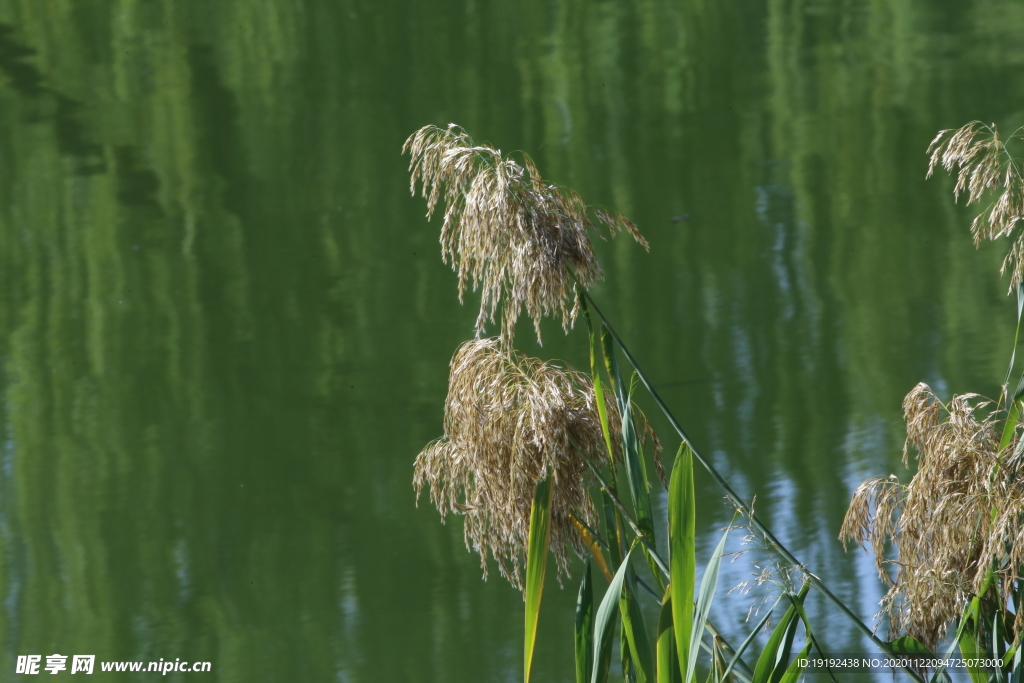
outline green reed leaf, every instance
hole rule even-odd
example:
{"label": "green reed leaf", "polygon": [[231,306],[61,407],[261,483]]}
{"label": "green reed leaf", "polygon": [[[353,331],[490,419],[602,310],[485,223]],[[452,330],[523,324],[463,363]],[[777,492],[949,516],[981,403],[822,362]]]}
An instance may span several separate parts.
{"label": "green reed leaf", "polygon": [[[596,351],[597,341],[595,328],[586,299],[581,288],[577,284],[576,289],[577,299],[580,303],[587,327],[588,332],[590,367],[590,373],[594,386],[595,398],[606,446],[609,461],[614,468],[614,454],[609,425],[607,407],[602,380],[596,364]],[[603,330],[603,323],[600,328]]]}
{"label": "green reed leaf", "polygon": [[796,631],[800,621],[800,614],[796,605],[801,605],[809,589],[809,584],[805,584],[797,595],[793,598],[792,603],[772,633],[756,664],[752,683],[779,683],[788,670],[792,652],[792,646]]}
{"label": "green reed leaf", "polygon": [[666,590],[663,598],[659,616],[656,646],[657,683],[681,683],[681,678],[676,649],[672,615],[671,592]]}
{"label": "green reed leaf", "polygon": [[806,657],[810,649],[810,642],[808,642],[792,661],[779,680],[779,683],[797,683],[802,675],[805,668],[802,662]]}
{"label": "green reed leaf", "polygon": [[[691,671],[690,658],[696,654],[690,650],[690,629],[693,622],[694,604],[693,600],[696,570],[695,547],[695,502],[692,455],[688,444],[682,443],[673,466],[669,489],[669,529],[671,598],[675,640],[680,671]],[[684,679],[685,683],[690,683],[688,679]]]}
{"label": "green reed leaf", "polygon": [[624,553],[625,543],[624,532],[621,515],[616,507],[610,491],[602,488],[602,496],[606,538],[608,543],[609,557],[612,566],[617,566],[621,564]]}
{"label": "green reed leaf", "polygon": [[[960,644],[961,638],[971,625],[971,619],[969,618],[973,605],[973,601],[966,606],[966,607],[957,629],[952,639],[944,656],[939,659],[944,660],[948,660],[952,658],[953,653]],[[951,683],[952,679],[944,665],[935,668],[930,681],[933,683]]]}
{"label": "green reed leaf", "polygon": [[[592,671],[592,683],[600,683],[602,670],[601,663],[605,655],[610,661],[612,641],[618,608],[619,598],[632,554],[632,547],[626,554],[603,597],[596,614],[594,629],[594,642],[601,644],[595,650]],[[607,675],[607,664],[604,670],[605,678]]]}
{"label": "green reed leaf", "polygon": [[1011,442],[1016,428],[1019,422],[1024,405],[1024,401],[1018,399],[1014,399],[1009,409],[1006,420],[1004,424],[998,449],[999,454],[1003,452]]}
{"label": "green reed leaf", "polygon": [[[717,587],[721,562],[729,532],[739,513],[736,514],[723,534],[704,572],[697,598],[694,616],[690,631],[689,651],[693,653],[697,652],[704,634],[706,623]],[[690,657],[687,667],[684,680],[689,681],[693,679],[696,663],[696,657]]]}
{"label": "green reed leaf", "polygon": [[576,679],[577,683],[587,683],[592,677],[594,642],[594,608],[591,564],[589,560],[585,564],[577,600],[575,624],[575,649]]}
{"label": "green reed leaf", "polygon": [[[980,657],[990,657],[989,653],[983,652],[980,641],[979,635],[981,619],[981,600],[976,595],[968,605],[962,618],[966,624],[965,628],[961,629],[956,640],[959,649],[963,658],[969,662]],[[969,664],[966,669],[973,683],[988,683],[988,674],[980,667],[974,666]]]}
{"label": "green reed leaf", "polygon": [[[634,420],[633,394],[637,381],[634,374],[629,390],[625,395],[624,400],[628,408],[623,417],[622,431],[624,443],[624,449],[631,494],[637,517],[637,523],[652,546],[656,546],[655,532],[648,475]],[[629,418],[627,426],[626,412]]]}
{"label": "green reed leaf", "polygon": [[599,373],[594,373],[593,377],[595,396],[595,400],[601,424],[602,431],[605,441],[609,462],[613,468],[615,461],[608,418],[608,413],[606,400],[602,383]]}
{"label": "green reed leaf", "polygon": [[911,636],[902,636],[888,643],[893,655],[899,655],[933,657],[935,656],[926,646],[917,639]]}
{"label": "green reed leaf", "polygon": [[636,668],[638,682],[643,683],[654,680],[654,664],[652,656],[652,648],[636,595],[636,579],[634,571],[631,567],[627,572],[620,599],[620,610],[623,627],[630,649],[631,659]]}
{"label": "green reed leaf", "polygon": [[531,513],[527,560],[525,602],[524,675],[524,682],[529,683],[537,631],[539,612],[545,579],[550,537],[550,517],[551,487],[550,476],[537,483]]}
{"label": "green reed leaf", "polygon": [[[602,323],[600,329],[600,333],[603,357],[607,374],[612,384],[611,388],[614,394],[618,392],[617,379],[619,372],[614,351],[615,343],[611,331],[602,315]],[[585,294],[585,298],[589,299],[589,295]]]}
{"label": "green reed leaf", "polygon": [[606,366],[612,379],[620,413],[623,452],[636,520],[644,535],[652,545],[656,545],[654,534],[653,516],[647,477],[640,449],[638,436],[633,416],[634,411],[632,397],[636,381],[635,377],[628,389],[623,382],[611,338],[603,334],[602,339]]}
{"label": "green reed leaf", "polygon": [[[626,632],[626,624],[622,623],[620,625],[619,643],[620,665],[624,678],[625,683],[636,683],[637,674],[632,657],[632,651],[628,644],[628,636]],[[621,615],[621,604],[620,606],[620,617]]]}
{"label": "green reed leaf", "polygon": [[[1004,628],[1002,608],[990,608],[988,631],[990,645],[987,652],[984,656],[989,659],[1002,659],[1006,654],[1006,638],[1007,634]],[[1006,683],[1006,676],[1001,667],[994,667],[990,676],[991,683]]]}

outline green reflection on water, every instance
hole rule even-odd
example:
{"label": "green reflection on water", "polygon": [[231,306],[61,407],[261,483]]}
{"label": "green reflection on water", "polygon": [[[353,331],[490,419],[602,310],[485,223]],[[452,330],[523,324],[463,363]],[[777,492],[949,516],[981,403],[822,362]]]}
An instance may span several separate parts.
{"label": "green reflection on water", "polygon": [[[900,399],[921,378],[943,391],[995,391],[1007,353],[1011,308],[996,277],[1000,248],[973,251],[966,233],[969,215],[951,204],[948,179],[924,182],[924,148],[937,130],[978,118],[1016,125],[1024,118],[1019,72],[1024,14],[1011,0],[956,3],[811,1],[639,3],[561,1],[513,6],[471,2],[121,2],[0,3],[0,269],[4,452],[0,480],[3,669],[11,672],[18,654],[96,654],[99,659],[210,659],[216,680],[467,681],[519,679],[521,598],[498,579],[484,584],[456,523],[441,527],[432,508],[414,508],[410,463],[421,446],[439,434],[448,358],[470,331],[476,307],[460,308],[421,202],[409,198],[400,142],[418,126],[455,120],[502,148],[529,150],[547,176],[635,219],[653,244],[650,256],[624,241],[601,245],[609,281],[596,292],[694,436],[810,565],[870,617],[878,588],[833,542],[852,485],[869,474],[899,471]],[[535,664],[538,681],[567,679],[573,591],[550,590]],[[543,353],[585,365],[582,334],[563,341],[551,327]],[[727,514],[705,482],[703,526],[711,539]],[[750,599],[732,596],[720,621],[735,631]],[[859,641],[838,622],[830,639],[841,649]]]}

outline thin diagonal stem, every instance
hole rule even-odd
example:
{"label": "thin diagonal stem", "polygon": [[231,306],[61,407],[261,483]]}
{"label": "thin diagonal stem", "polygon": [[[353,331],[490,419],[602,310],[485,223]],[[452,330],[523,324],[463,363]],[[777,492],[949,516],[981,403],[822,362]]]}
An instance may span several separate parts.
{"label": "thin diagonal stem", "polygon": [[[631,364],[652,397],[679,436],[689,447],[696,458],[725,492],[731,503],[743,512],[768,543],[775,547],[783,558],[793,566],[799,568],[813,586],[817,589],[884,653],[892,654],[889,645],[877,637],[869,626],[863,623],[856,614],[817,577],[805,569],[797,559],[754,514],[752,509],[743,501],[711,463],[703,458],[694,444],[658,393],[627,347],[596,303],[586,290],[580,288],[581,293],[602,321],[630,364]],[[900,667],[914,679],[923,683],[922,677],[909,667]]]}
{"label": "thin diagonal stem", "polygon": [[668,567],[659,555],[656,548],[651,544],[637,524],[632,519],[627,509],[619,499],[594,463],[588,458],[578,446],[573,442],[579,455],[591,469],[602,487],[619,510],[633,532],[644,546],[651,554],[659,568],[666,577],[670,577],[670,571]]}

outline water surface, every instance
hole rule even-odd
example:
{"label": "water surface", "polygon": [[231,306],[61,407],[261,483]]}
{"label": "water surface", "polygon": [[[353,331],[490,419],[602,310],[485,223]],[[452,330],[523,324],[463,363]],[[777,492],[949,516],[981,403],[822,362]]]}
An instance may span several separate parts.
{"label": "water surface", "polygon": [[[411,461],[440,432],[449,357],[472,332],[476,298],[461,307],[421,199],[409,197],[402,140],[422,124],[455,121],[504,150],[526,149],[547,177],[632,218],[652,243],[649,254],[624,240],[599,245],[608,280],[593,291],[696,441],[803,561],[870,620],[880,588],[862,554],[845,552],[835,539],[852,488],[868,475],[900,473],[901,397],[921,379],[941,392],[997,392],[1009,353],[1013,307],[997,272],[1003,244],[975,251],[966,231],[972,213],[953,204],[949,178],[924,179],[926,146],[936,132],[978,118],[1011,128],[1024,122],[1024,10],[1011,0],[953,2],[788,0],[495,3],[443,0],[408,3],[355,0],[0,2],[0,348],[4,447],[0,472],[1,670],[12,671],[18,654],[94,654],[101,660],[209,659],[217,681],[520,681],[522,599],[495,574],[485,583],[455,520],[443,527],[430,505],[414,506]],[[573,588],[547,591],[535,680],[570,680]],[[702,562],[730,515],[710,480],[699,480]],[[585,365],[585,335],[551,326],[540,349],[521,331],[523,349]],[[837,650],[862,649],[858,635],[817,598],[810,601],[826,642]],[[753,595],[722,594],[716,619],[727,633],[739,634]],[[750,576],[754,552],[726,567],[723,588]],[[677,444],[656,419],[668,450]]]}

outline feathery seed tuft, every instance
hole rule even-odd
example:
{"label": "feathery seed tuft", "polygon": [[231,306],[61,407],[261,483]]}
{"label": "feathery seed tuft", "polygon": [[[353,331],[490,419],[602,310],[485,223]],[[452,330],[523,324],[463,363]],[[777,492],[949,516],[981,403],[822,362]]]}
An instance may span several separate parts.
{"label": "feathery seed tuft", "polygon": [[481,307],[476,323],[477,337],[482,336],[486,322],[495,323],[497,311],[502,306],[501,340],[511,345],[516,320],[524,307],[533,321],[537,339],[541,340],[540,323],[542,316],[559,314],[566,332],[574,322],[579,308],[572,277],[586,289],[604,276],[587,233],[602,223],[611,234],[624,229],[647,249],[648,245],[633,224],[620,214],[590,210],[576,192],[544,182],[531,158],[523,153],[521,165],[489,145],[476,145],[460,126],[449,124],[447,128],[426,125],[407,139],[402,150],[410,154],[411,191],[415,196],[418,183],[427,202],[427,216],[429,220],[442,198],[446,206],[440,240],[443,258],[458,273],[460,302],[468,284],[481,290]]}
{"label": "feathery seed tuft", "polygon": [[[930,159],[927,177],[931,176],[936,166],[940,165],[948,172],[957,171],[957,180],[954,190],[956,198],[966,193],[968,205],[978,201],[990,190],[1001,191],[998,197],[972,221],[971,230],[976,246],[984,239],[994,240],[1000,237],[1016,235],[1003,263],[1001,272],[1011,271],[1011,290],[1024,279],[1024,231],[1016,231],[1017,224],[1024,216],[1024,180],[1018,166],[1019,161],[1010,155],[994,124],[985,124],[979,121],[974,121],[956,130],[949,129],[940,131],[929,146]],[[1021,129],[1017,129],[1009,138],[1017,136]]]}
{"label": "feathery seed tuft", "polygon": [[[992,403],[975,394],[956,395],[947,405],[942,404],[927,385],[921,382],[908,394],[903,403],[908,435],[903,460],[907,465],[911,445],[917,450],[918,470],[908,485],[901,484],[895,475],[870,479],[861,484],[853,495],[840,535],[844,542],[871,543],[879,576],[891,586],[882,603],[882,612],[889,616],[891,637],[909,633],[933,650],[946,631],[947,626],[960,617],[970,596],[980,593],[989,570],[994,568],[1003,583],[1020,579],[1015,568],[1024,567],[1024,480],[1018,476],[1022,458],[1017,449],[1018,434],[1004,450],[999,452],[998,415]],[[887,539],[897,547],[897,560],[887,560],[883,554]],[[1015,627],[1018,635],[1024,625],[1019,614]],[[895,566],[895,577],[889,576],[889,566]]]}
{"label": "feathery seed tuft", "polygon": [[[466,341],[452,358],[449,390],[445,408],[445,435],[427,446],[415,460],[414,485],[419,496],[424,486],[429,484],[431,500],[444,517],[451,513],[464,515],[466,546],[478,552],[486,579],[488,554],[496,559],[501,574],[522,590],[521,570],[528,541],[531,506],[536,483],[546,476],[552,477],[551,544],[560,575],[568,575],[569,548],[582,558],[587,550],[570,517],[575,516],[594,529],[597,525],[596,513],[587,489],[590,477],[587,465],[576,449],[580,449],[595,463],[607,455],[591,378],[573,368],[531,358],[511,349],[496,338]],[[614,444],[621,434],[618,406],[609,398],[609,424]]]}

